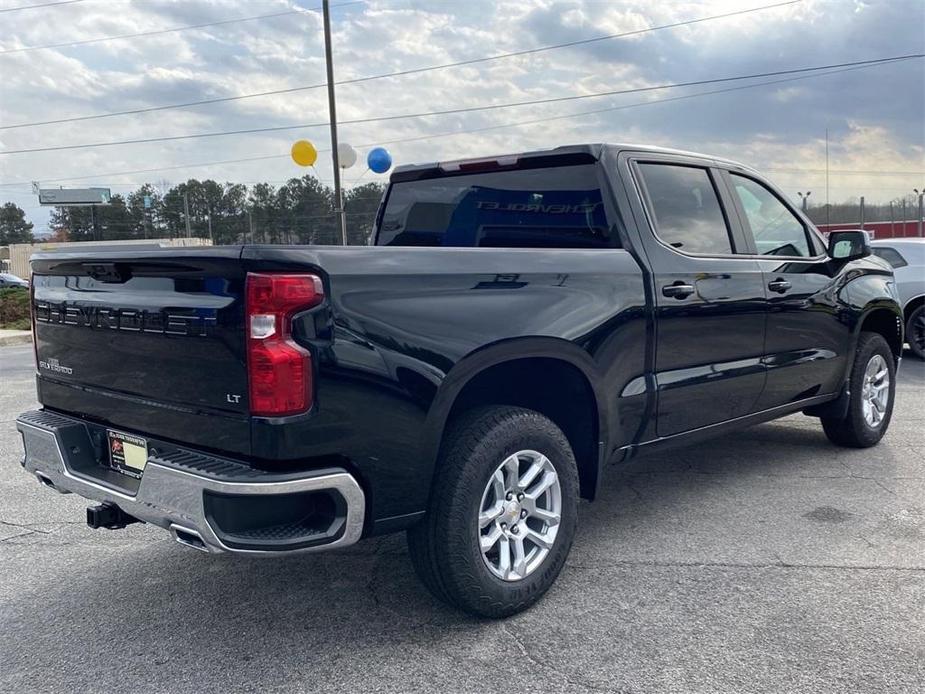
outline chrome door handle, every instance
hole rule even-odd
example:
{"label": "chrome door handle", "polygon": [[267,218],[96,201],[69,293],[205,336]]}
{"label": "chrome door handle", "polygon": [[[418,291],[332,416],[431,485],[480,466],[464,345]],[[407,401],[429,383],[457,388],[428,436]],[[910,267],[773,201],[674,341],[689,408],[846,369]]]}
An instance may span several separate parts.
{"label": "chrome door handle", "polygon": [[768,285],[769,290],[782,294],[789,290],[792,286],[790,282],[779,277],[778,279],[771,281]]}
{"label": "chrome door handle", "polygon": [[662,287],[662,294],[666,297],[670,298],[683,299],[693,294],[695,290],[693,286],[677,280],[675,283]]}

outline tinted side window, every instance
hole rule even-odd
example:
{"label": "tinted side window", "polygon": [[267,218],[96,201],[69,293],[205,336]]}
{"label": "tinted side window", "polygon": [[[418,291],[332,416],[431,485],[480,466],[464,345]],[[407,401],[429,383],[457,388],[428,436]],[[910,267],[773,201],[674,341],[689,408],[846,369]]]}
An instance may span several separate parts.
{"label": "tinted side window", "polygon": [[899,252],[893,248],[885,247],[874,247],[872,250],[873,254],[887,261],[894,269],[909,265]]}
{"label": "tinted side window", "polygon": [[591,248],[616,246],[608,228],[596,164],[575,165],[454,175],[394,183],[390,188],[376,241],[379,246],[469,246],[518,248]]}
{"label": "tinted side window", "polygon": [[810,249],[806,230],[803,224],[776,195],[763,185],[751,179],[735,174],[731,174],[732,183],[746,216],[746,233],[751,232],[759,254],[770,255],[809,257],[815,254]]}
{"label": "tinted side window", "polygon": [[731,254],[732,248],[729,231],[711,176],[707,169],[696,167],[666,164],[643,163],[639,165],[649,200],[657,234],[662,241],[683,252],[701,254]]}

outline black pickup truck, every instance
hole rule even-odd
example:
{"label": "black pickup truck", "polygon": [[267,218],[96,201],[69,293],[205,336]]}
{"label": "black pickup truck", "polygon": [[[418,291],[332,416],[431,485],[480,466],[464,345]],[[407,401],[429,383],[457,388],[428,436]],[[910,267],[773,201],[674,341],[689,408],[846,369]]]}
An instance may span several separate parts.
{"label": "black pickup truck", "polygon": [[342,547],[365,537],[407,529],[411,559],[420,578],[439,598],[474,614],[503,617],[528,607],[546,591],[563,567],[575,534],[579,498],[594,499],[604,465],[645,452],[697,441],[796,412],[818,417],[833,443],[859,447],[877,444],[890,422],[904,327],[890,268],[871,254],[864,232],[832,233],[827,244],[803,214],[756,172],[733,162],[700,155],[638,146],[584,145],[499,157],[396,168],[379,210],[371,247],[235,246],[35,255],[32,286],[38,396],[43,408],[18,417],[25,448],[24,467],[46,486],[99,502],[87,511],[91,527],[118,528],[136,520],[165,528],[179,543],[208,552],[275,555]]}

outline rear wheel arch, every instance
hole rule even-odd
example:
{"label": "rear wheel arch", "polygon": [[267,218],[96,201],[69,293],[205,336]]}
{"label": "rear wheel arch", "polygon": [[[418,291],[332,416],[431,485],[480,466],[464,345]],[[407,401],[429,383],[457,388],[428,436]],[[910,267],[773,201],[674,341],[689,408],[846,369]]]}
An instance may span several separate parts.
{"label": "rear wheel arch", "polygon": [[537,411],[552,420],[566,435],[577,461],[582,498],[593,499],[596,493],[601,463],[601,451],[606,449],[607,425],[606,401],[595,385],[595,364],[585,352],[573,344],[556,338],[510,340],[476,352],[461,360],[448,375],[437,394],[429,415],[427,449],[432,461],[437,459],[444,433],[458,417],[475,408],[493,405],[508,405]]}

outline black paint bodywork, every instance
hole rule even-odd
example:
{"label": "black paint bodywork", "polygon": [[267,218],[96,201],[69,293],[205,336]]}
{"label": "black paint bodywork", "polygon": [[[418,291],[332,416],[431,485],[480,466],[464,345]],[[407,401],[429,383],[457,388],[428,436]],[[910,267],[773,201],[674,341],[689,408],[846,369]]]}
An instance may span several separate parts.
{"label": "black paint bodywork", "polygon": [[[658,241],[634,167],[637,161],[676,161],[711,167],[721,182],[727,170],[754,173],[730,162],[654,149],[591,145],[540,152],[533,157],[581,156],[599,166],[613,248],[551,249],[242,246],[36,255],[33,260],[37,345],[39,398],[45,407],[112,427],[215,452],[263,468],[288,471],[340,465],[354,471],[368,496],[368,534],[396,530],[413,522],[426,507],[441,437],[461,392],[488,368],[515,368],[517,364],[563,364],[586,384],[593,457],[582,466],[585,494],[592,495],[600,464],[644,449],[681,443],[832,401],[841,395],[861,324],[876,312],[879,327],[900,316],[889,267],[873,257],[846,263],[830,260],[818,235],[818,256],[808,259],[770,258],[741,251],[736,257],[687,256]],[[275,419],[248,416],[243,295],[246,272],[313,272],[323,278],[325,301],[294,319],[294,338],[312,352],[316,402],[308,414]],[[720,188],[733,234],[744,244],[741,219],[728,188]],[[692,282],[696,293],[686,298],[664,297],[661,288],[674,282]],[[393,181],[434,174],[432,165],[397,169]],[[785,277],[793,287],[785,295],[768,291],[768,281]],[[534,390],[544,372],[529,372]],[[890,343],[901,346],[901,323]]]}

